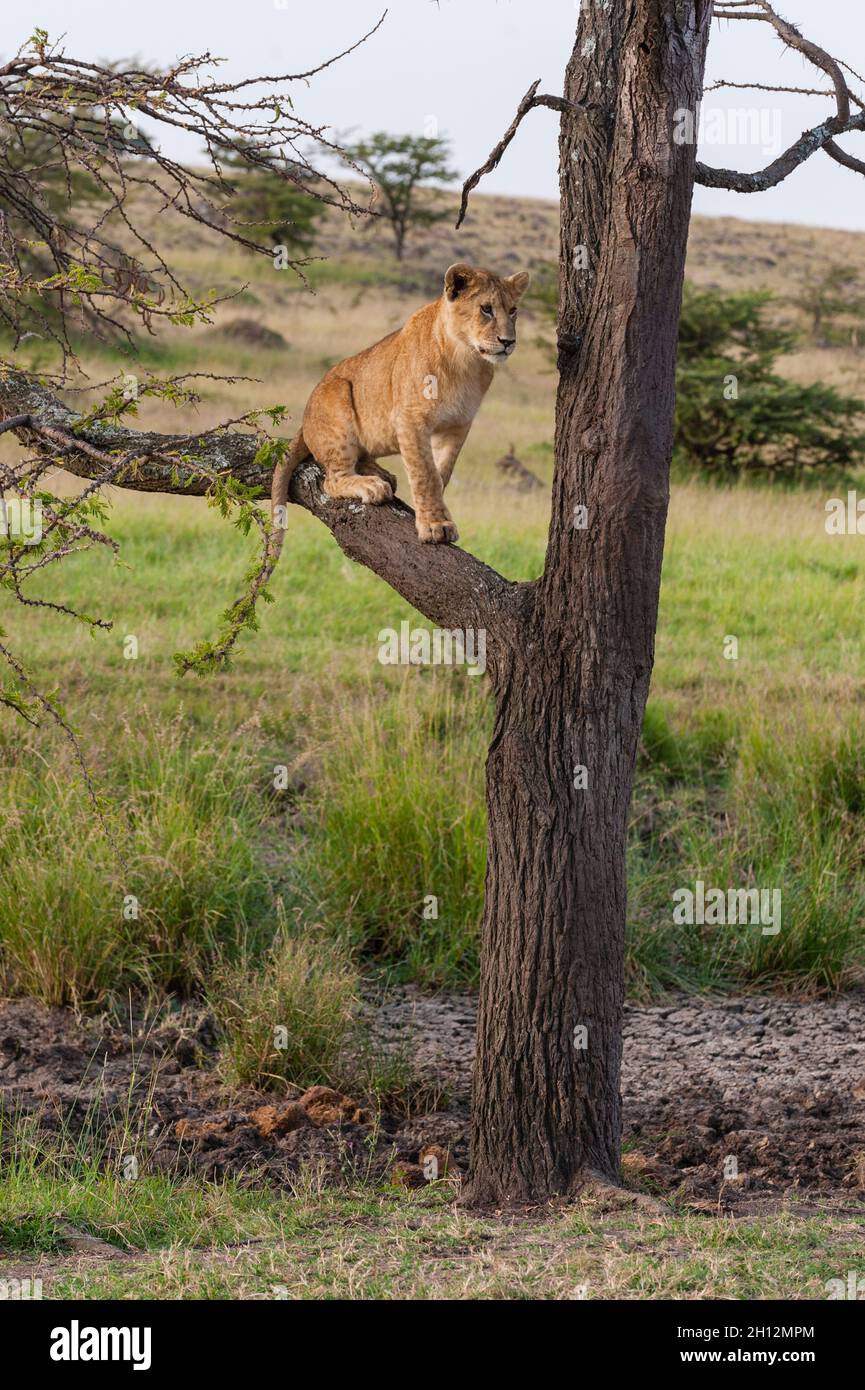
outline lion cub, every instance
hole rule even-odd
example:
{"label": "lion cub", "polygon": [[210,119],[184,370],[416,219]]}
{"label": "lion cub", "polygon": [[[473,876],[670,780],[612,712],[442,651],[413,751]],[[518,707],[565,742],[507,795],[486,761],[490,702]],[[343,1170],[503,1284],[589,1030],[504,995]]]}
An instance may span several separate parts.
{"label": "lion cub", "polygon": [[[458,532],[442,496],[470,427],[494,375],[494,368],[512,354],[516,341],[517,304],[530,280],[525,270],[503,279],[486,270],[457,262],[446,271],[442,295],[413,314],[401,329],[330,369],[308,399],[301,429],[274,475],[272,497],[274,517],[284,513],[291,474],[311,454],[325,471],[324,491],[333,498],[353,497],[370,504],[382,503],[393,495],[397,480],[377,464],[379,458],[400,453],[409,479],[419,539],[434,543],[457,541]],[[274,530],[274,563],[281,545],[282,530]]]}

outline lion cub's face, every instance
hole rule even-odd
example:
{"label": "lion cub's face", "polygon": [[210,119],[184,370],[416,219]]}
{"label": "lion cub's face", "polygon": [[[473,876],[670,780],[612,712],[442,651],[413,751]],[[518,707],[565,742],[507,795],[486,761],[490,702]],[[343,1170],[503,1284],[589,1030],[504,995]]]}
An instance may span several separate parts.
{"label": "lion cub's face", "polygon": [[515,350],[517,334],[517,305],[529,282],[529,272],[522,271],[505,278],[499,278],[487,270],[471,267],[463,262],[448,267],[444,282],[444,295],[449,329],[459,340],[493,365],[504,362]]}

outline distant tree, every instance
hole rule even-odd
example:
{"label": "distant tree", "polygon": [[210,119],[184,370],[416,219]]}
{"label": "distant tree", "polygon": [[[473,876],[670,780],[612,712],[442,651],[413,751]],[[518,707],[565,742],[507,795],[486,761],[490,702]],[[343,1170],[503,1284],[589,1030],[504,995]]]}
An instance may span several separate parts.
{"label": "distant tree", "polygon": [[862,464],[865,453],[865,403],[821,382],[805,385],[781,377],[773,369],[777,358],[795,346],[795,333],[769,322],[764,311],[772,296],[766,293],[744,292],[727,295],[686,285],[680,322],[677,368],[674,458],[683,466],[730,479],[746,473],[793,480],[814,471],[842,475]]}
{"label": "distant tree", "polygon": [[367,139],[351,143],[343,142],[343,147],[352,162],[365,171],[377,187],[383,206],[382,213],[391,226],[397,260],[402,260],[409,229],[428,227],[447,217],[450,211],[432,209],[426,201],[417,202],[417,190],[424,185],[453,182],[458,176],[448,165],[450,151],[447,141],[436,137],[394,136],[378,131]]}
{"label": "distant tree", "polygon": [[[318,223],[324,212],[324,204],[311,193],[317,179],[309,167],[284,159],[276,161],[278,172],[274,170],[274,153],[264,144],[258,150],[254,142],[244,142],[239,150],[220,151],[220,165],[226,170],[225,181],[231,190],[230,211],[235,223],[248,227],[255,235],[264,237],[274,245],[284,245],[296,252],[307,253],[314,244]],[[264,157],[261,166],[255,162],[258,153]]]}
{"label": "distant tree", "polygon": [[[798,305],[808,316],[812,337],[821,347],[850,341],[857,346],[865,321],[865,299],[857,271],[853,268],[836,262],[819,274],[808,278],[797,295],[792,296],[792,302]],[[855,323],[842,329],[837,321],[841,316],[852,317]]]}

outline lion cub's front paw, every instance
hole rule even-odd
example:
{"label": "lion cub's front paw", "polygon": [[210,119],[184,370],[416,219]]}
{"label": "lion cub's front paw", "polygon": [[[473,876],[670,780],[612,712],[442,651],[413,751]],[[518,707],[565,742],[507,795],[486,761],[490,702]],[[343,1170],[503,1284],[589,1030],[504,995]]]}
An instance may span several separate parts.
{"label": "lion cub's front paw", "polygon": [[382,467],[375,460],[368,460],[358,465],[358,473],[365,476],[376,476],[384,480],[390,487],[392,494],[396,497],[398,480],[395,475]]}
{"label": "lion cub's front paw", "polygon": [[452,543],[457,541],[459,533],[453,521],[449,516],[443,517],[424,517],[416,516],[416,528],[419,539],[426,543]]}

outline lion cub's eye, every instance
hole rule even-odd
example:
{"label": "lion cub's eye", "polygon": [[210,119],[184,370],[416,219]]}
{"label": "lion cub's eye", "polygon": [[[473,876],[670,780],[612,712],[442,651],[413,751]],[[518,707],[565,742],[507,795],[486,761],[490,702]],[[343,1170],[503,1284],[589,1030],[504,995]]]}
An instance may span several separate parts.
{"label": "lion cub's eye", "polygon": [[493,317],[494,310],[490,304],[480,305],[483,314],[489,317]]}

